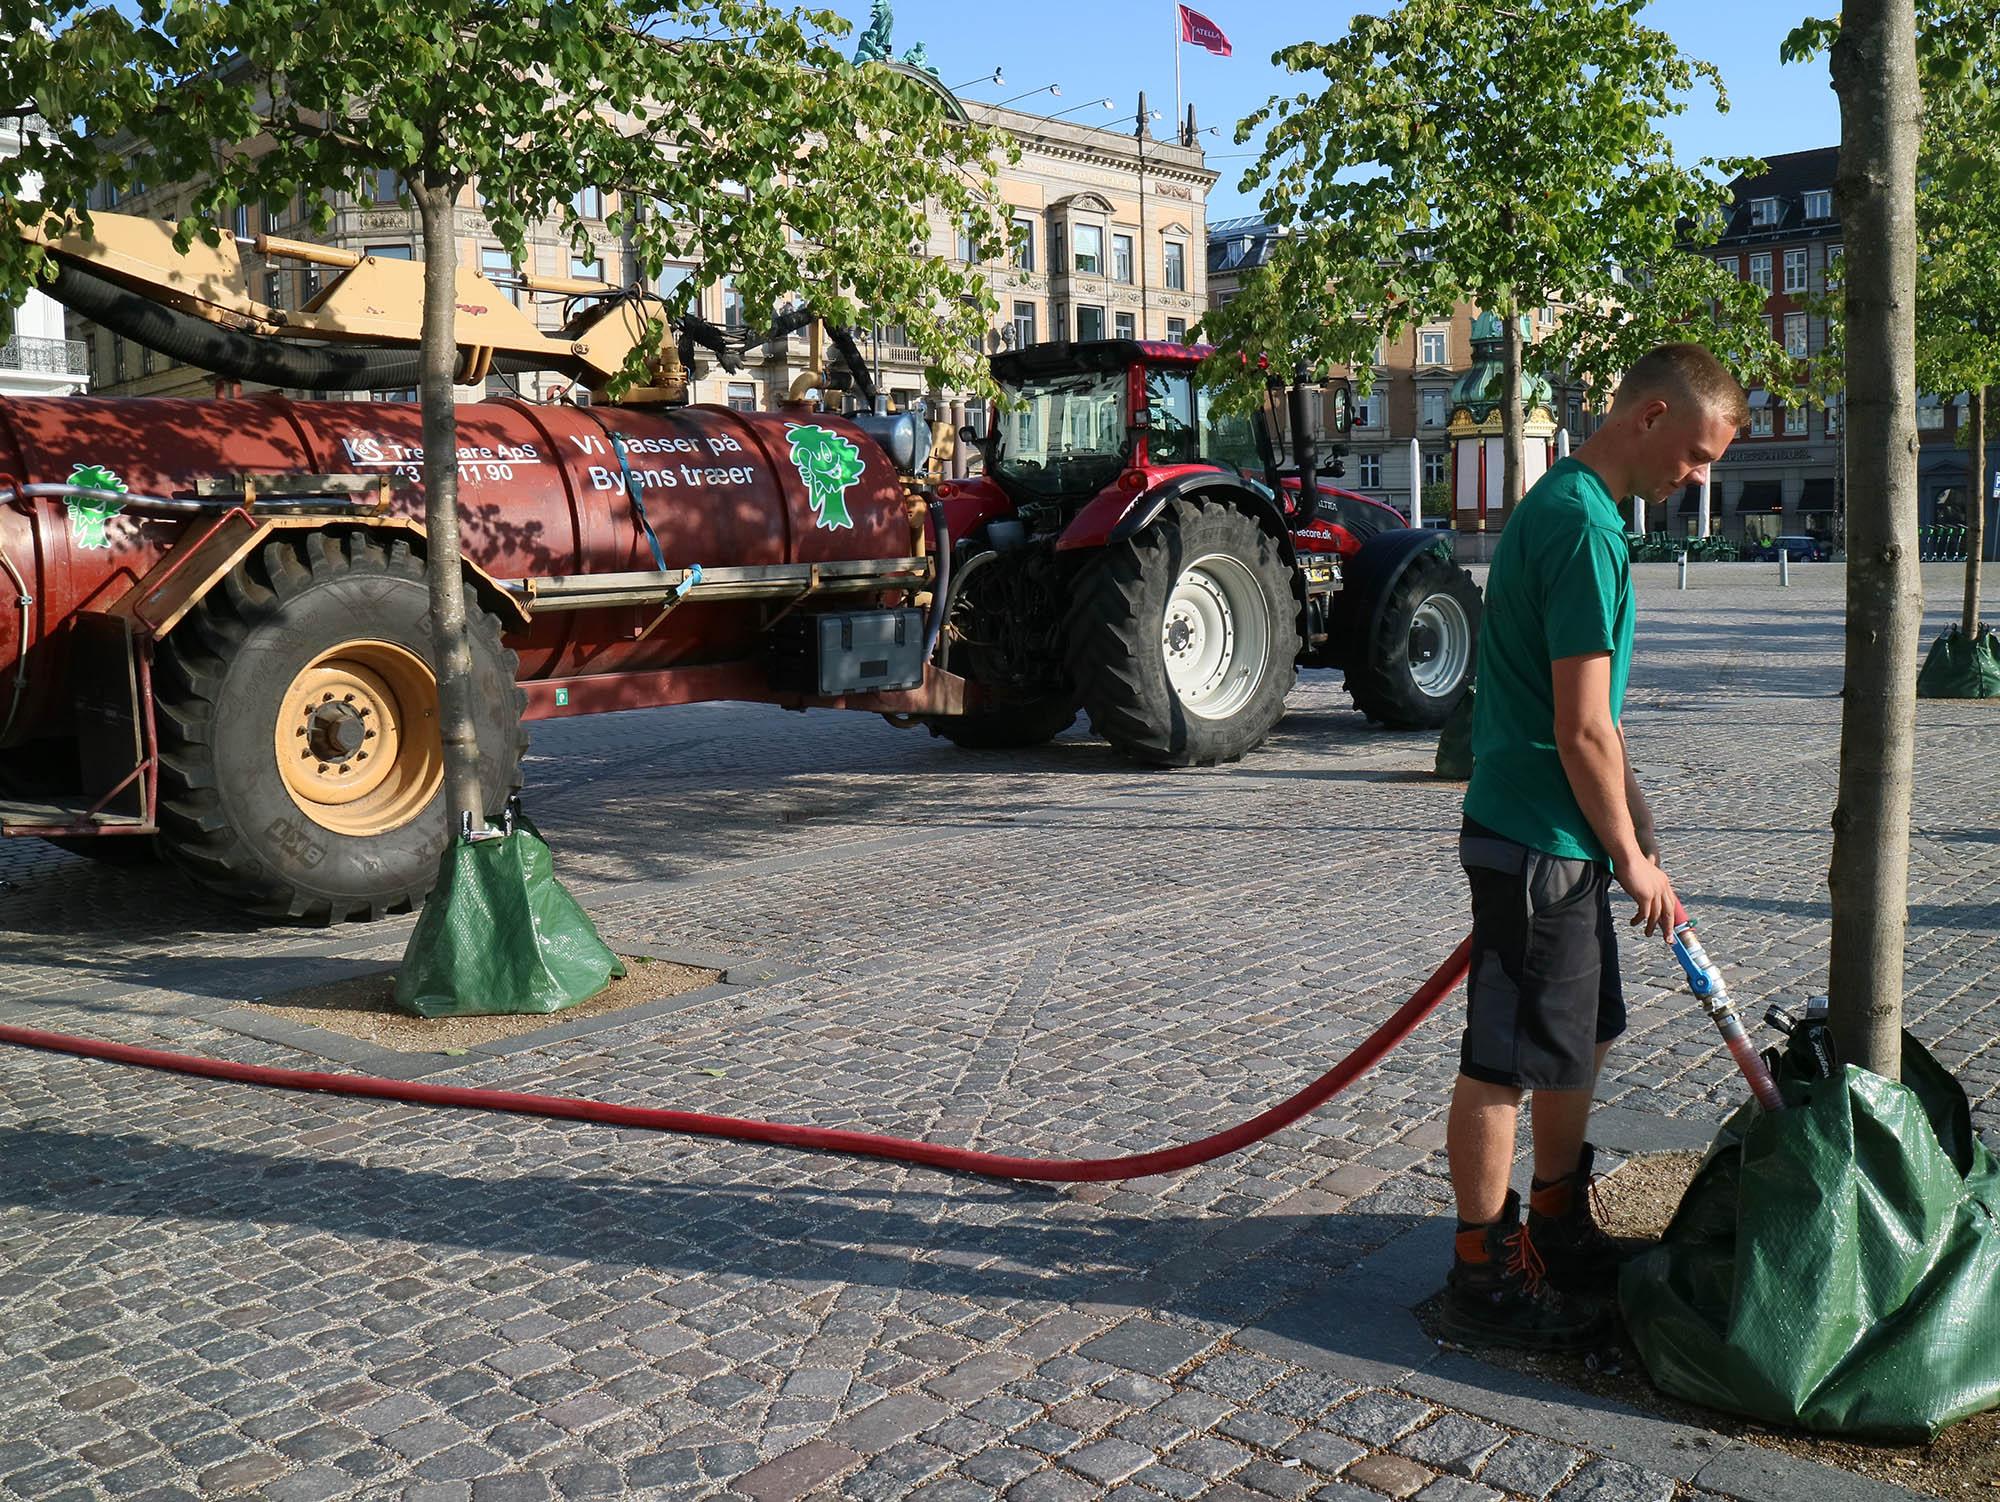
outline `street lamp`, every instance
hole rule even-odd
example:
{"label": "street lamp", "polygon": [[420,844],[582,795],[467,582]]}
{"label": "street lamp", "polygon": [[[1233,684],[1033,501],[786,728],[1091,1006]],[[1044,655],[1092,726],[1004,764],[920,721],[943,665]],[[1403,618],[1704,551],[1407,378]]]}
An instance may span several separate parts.
{"label": "street lamp", "polygon": [[1114,102],[1111,98],[1107,97],[1100,100],[1074,106],[1043,118],[1050,120],[1058,119],[1081,110],[1099,107],[1109,110],[1115,107]]}
{"label": "street lamp", "polygon": [[1001,107],[1023,99],[1046,93],[1059,98],[1062,92],[1059,84],[1054,83],[1017,95],[1007,100],[999,101],[994,107]]}
{"label": "street lamp", "polygon": [[965,84],[953,87],[952,92],[956,93],[966,88],[982,85],[989,82],[997,86],[1005,83],[1001,66],[996,68],[988,75],[984,75]]}

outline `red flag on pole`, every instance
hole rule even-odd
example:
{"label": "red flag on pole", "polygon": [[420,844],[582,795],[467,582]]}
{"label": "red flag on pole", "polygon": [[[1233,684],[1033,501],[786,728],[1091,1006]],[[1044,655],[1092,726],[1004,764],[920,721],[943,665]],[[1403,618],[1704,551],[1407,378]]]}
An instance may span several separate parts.
{"label": "red flag on pole", "polygon": [[1181,3],[1178,7],[1181,27],[1181,41],[1195,44],[1217,56],[1232,56],[1233,49],[1225,34],[1209,18]]}

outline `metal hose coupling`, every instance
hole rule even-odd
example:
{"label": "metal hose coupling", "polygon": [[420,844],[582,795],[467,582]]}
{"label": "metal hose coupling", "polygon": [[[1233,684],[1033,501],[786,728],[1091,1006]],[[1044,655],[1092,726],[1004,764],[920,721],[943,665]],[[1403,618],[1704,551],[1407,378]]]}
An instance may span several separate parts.
{"label": "metal hose coupling", "polygon": [[1675,924],[1670,935],[1670,946],[1684,973],[1691,992],[1702,1004],[1761,1106],[1770,1112],[1784,1110],[1784,1100],[1737,1013],[1720,972],[1707,955],[1684,908],[1677,903]]}

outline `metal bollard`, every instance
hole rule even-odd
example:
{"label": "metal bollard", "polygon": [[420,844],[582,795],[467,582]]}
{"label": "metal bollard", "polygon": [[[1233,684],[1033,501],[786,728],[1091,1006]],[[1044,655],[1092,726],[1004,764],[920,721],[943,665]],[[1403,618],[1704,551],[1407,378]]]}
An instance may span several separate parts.
{"label": "metal bollard", "polygon": [[1781,548],[1779,554],[1779,581],[1781,587],[1789,588],[1789,551]]}
{"label": "metal bollard", "polygon": [[1689,553],[1683,549],[1678,556],[1678,588],[1683,591],[1687,589],[1688,581]]}

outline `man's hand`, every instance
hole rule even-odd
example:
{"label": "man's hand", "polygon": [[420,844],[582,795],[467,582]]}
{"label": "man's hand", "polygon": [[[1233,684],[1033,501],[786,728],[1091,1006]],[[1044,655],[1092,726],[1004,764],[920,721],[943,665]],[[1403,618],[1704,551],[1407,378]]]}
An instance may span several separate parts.
{"label": "man's hand", "polygon": [[1619,860],[1614,869],[1616,880],[1637,905],[1631,926],[1644,925],[1644,933],[1649,937],[1657,930],[1663,939],[1671,938],[1677,902],[1670,880],[1650,851],[1634,859]]}

